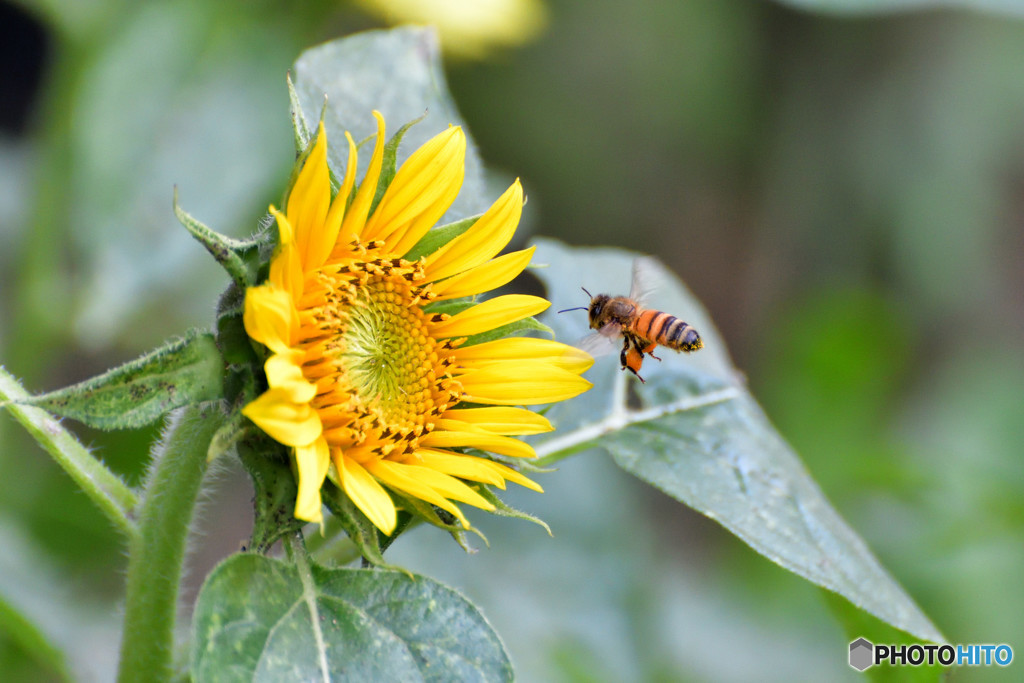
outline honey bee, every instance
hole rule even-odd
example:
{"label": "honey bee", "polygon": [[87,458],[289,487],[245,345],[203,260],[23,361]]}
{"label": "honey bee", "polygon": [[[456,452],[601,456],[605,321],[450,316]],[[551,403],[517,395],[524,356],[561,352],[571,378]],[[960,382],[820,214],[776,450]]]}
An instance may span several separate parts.
{"label": "honey bee", "polygon": [[644,303],[651,290],[647,283],[646,273],[651,269],[650,259],[638,258],[633,262],[632,283],[629,296],[610,296],[606,294],[591,295],[587,289],[582,289],[591,299],[589,307],[576,307],[559,311],[588,310],[589,326],[596,331],[581,340],[579,347],[596,356],[612,352],[617,348],[614,340],[622,336],[623,344],[619,356],[622,370],[629,369],[643,383],[643,379],[639,374],[645,354],[657,360],[662,360],[652,353],[659,344],[676,351],[692,352],[703,348],[703,342],[695,329],[677,317],[661,311],[645,308]]}

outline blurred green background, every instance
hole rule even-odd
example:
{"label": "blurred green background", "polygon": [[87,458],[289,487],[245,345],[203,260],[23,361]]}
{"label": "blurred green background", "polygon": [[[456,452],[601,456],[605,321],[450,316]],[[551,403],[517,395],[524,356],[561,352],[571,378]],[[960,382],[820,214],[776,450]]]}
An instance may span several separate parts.
{"label": "blurred green background", "polygon": [[[524,230],[580,244],[611,244],[657,254],[705,301],[760,400],[836,507],[953,643],[1009,643],[1024,657],[1024,446],[1024,23],[1007,17],[955,10],[861,16],[815,14],[753,0],[646,0],[639,2],[552,0],[528,5],[530,41],[448,60],[448,82],[486,161],[500,176],[520,175],[529,196]],[[148,2],[25,0],[0,4],[0,361],[36,392],[88,378],[192,326],[207,326],[226,277],[175,222],[170,201],[176,183],[186,210],[223,233],[246,236],[285,185],[293,158],[283,74],[304,47],[401,17],[342,2]],[[515,495],[509,501],[551,522],[556,538],[523,522],[477,518],[493,546],[466,557],[440,533],[424,530],[395,544],[394,560],[457,586],[479,605],[505,640],[521,679],[553,681],[815,679],[857,676],[846,664],[847,637],[817,588],[772,565],[719,527],[617,471],[603,453],[574,456],[542,481],[548,493]],[[116,535],[60,470],[7,416],[0,418],[0,590],[32,596],[74,645],[68,667],[85,680],[109,678],[116,655],[118,606],[125,556]],[[249,532],[251,488],[239,471],[223,464],[205,497],[186,601],[213,564],[236,550]],[[138,482],[155,432],[107,434],[77,431],[111,467]],[[6,680],[56,680],[60,670],[16,633],[0,634],[0,668]],[[957,670],[955,680],[1002,679],[1012,671]],[[466,38],[445,34],[455,48]]]}

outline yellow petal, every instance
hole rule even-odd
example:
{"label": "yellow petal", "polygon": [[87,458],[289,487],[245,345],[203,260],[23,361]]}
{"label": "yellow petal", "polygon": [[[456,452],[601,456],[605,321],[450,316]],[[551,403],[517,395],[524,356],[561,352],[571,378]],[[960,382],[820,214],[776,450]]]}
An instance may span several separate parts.
{"label": "yellow petal", "polygon": [[420,449],[415,452],[425,465],[454,476],[497,486],[502,489],[506,488],[505,479],[539,492],[544,492],[540,486],[514,469],[488,459],[433,449]]}
{"label": "yellow petal", "polygon": [[454,353],[458,366],[473,369],[485,367],[491,363],[527,360],[540,361],[579,374],[593,366],[594,359],[585,351],[553,340],[519,337],[511,337],[455,349]]}
{"label": "yellow petal", "polygon": [[270,387],[287,392],[288,400],[297,403],[308,403],[316,394],[317,390],[316,386],[308,381],[303,374],[301,365],[305,358],[305,352],[298,349],[289,349],[282,353],[277,353],[267,360],[264,367]]}
{"label": "yellow petal", "polygon": [[543,416],[526,408],[506,407],[488,407],[482,408],[450,409],[443,414],[441,418],[457,420],[470,424],[476,427],[496,434],[513,435],[529,435],[550,432],[553,428],[549,421]]}
{"label": "yellow petal", "polygon": [[298,329],[298,315],[291,298],[287,292],[271,285],[247,288],[244,306],[243,323],[249,337],[263,344],[276,353],[284,353],[289,350],[294,336]]}
{"label": "yellow petal", "polygon": [[390,495],[370,473],[354,459],[345,457],[340,450],[335,452],[333,459],[341,481],[341,485],[346,494],[374,525],[388,536],[393,532],[397,522],[397,513]]}
{"label": "yellow petal", "polygon": [[317,413],[307,403],[295,403],[290,400],[288,390],[272,388],[244,407],[242,413],[275,440],[285,445],[297,447],[310,445],[322,434],[322,425]]}
{"label": "yellow petal", "polygon": [[464,431],[454,431],[451,427],[459,428],[460,424],[455,421],[445,420],[440,420],[439,428],[420,438],[420,444],[425,447],[443,448],[462,447],[472,447],[514,457],[520,457],[531,458],[536,456],[534,449],[529,444],[514,438],[494,434],[480,430],[474,430],[469,425],[463,426]]}
{"label": "yellow petal", "polygon": [[271,205],[270,212],[276,218],[279,230],[280,242],[271,261],[269,277],[269,282],[278,288],[289,292],[297,301],[303,293],[304,278],[300,256],[294,238],[292,228],[286,217]]}
{"label": "yellow petal", "polygon": [[492,330],[503,325],[537,314],[549,307],[551,302],[537,296],[511,294],[492,298],[457,314],[447,320],[431,324],[433,334],[437,337],[459,337],[472,335]]}
{"label": "yellow petal", "polygon": [[409,229],[414,227],[406,251],[447,211],[460,189],[464,174],[466,139],[460,127],[452,127],[434,137],[417,150],[402,164],[367,224],[363,234],[364,240],[384,239],[392,253],[405,253],[394,250],[395,246],[405,239]]}
{"label": "yellow petal", "polygon": [[405,255],[435,225],[453,203],[464,178],[464,167],[460,165],[454,172],[452,178],[445,185],[451,189],[449,193],[438,196],[434,202],[405,226],[392,232],[385,241],[385,249],[396,254]]}
{"label": "yellow petal", "polygon": [[500,252],[511,239],[520,220],[523,203],[523,194],[518,178],[513,184],[474,224],[470,229],[433,253],[426,258],[427,281],[439,280],[456,274],[485,262]]}
{"label": "yellow petal", "polygon": [[330,185],[327,160],[327,137],[321,120],[314,144],[305,160],[288,197],[286,211],[288,221],[294,229],[297,252],[303,264],[309,265],[309,247],[315,235],[322,230],[330,201]]}
{"label": "yellow petal", "polygon": [[367,469],[378,479],[385,484],[397,490],[430,503],[451,513],[468,529],[469,523],[459,508],[422,481],[408,475],[405,467],[384,459],[378,460],[367,461]]}
{"label": "yellow petal", "polygon": [[347,244],[354,239],[354,235],[339,237],[342,223],[351,191],[354,185],[357,163],[357,150],[350,133],[345,133],[349,149],[345,176],[341,186],[334,198],[324,222],[323,230],[312,233],[308,249],[308,256],[305,266],[307,271],[312,271],[320,267],[327,260],[337,243]]}
{"label": "yellow petal", "polygon": [[447,474],[469,480],[505,488],[504,479],[496,470],[490,467],[491,461],[478,457],[465,455],[434,449],[420,449],[415,451],[415,455],[425,466]]}
{"label": "yellow petal", "polygon": [[496,468],[497,472],[503,476],[507,480],[521,485],[532,490],[543,493],[542,487],[519,472],[503,464],[491,461],[490,463],[492,467]]}
{"label": "yellow petal", "polygon": [[330,462],[330,457],[328,445],[325,439],[319,438],[308,446],[296,447],[295,452],[295,460],[298,473],[298,492],[296,500],[295,517],[307,521],[321,523],[322,519],[322,503],[320,491],[327,473]]}
{"label": "yellow petal", "polygon": [[521,273],[529,263],[536,247],[530,247],[529,249],[508,253],[433,285],[432,289],[437,295],[437,301],[473,295],[490,291],[508,283]]}
{"label": "yellow petal", "polygon": [[444,473],[428,467],[403,463],[392,463],[396,468],[400,468],[407,476],[422,482],[446,498],[465,503],[490,511],[495,509],[493,504],[489,502],[478,493],[459,480]]}
{"label": "yellow petal", "polygon": [[373,114],[378,124],[378,130],[373,154],[363,180],[344,218],[340,233],[346,237],[361,238],[371,204],[375,196],[382,164],[385,141],[385,124],[383,116],[375,110]]}
{"label": "yellow petal", "polygon": [[543,363],[525,362],[498,364],[458,376],[458,381],[463,385],[463,401],[493,405],[534,405],[557,402],[571,398],[591,388],[592,384],[575,373]]}

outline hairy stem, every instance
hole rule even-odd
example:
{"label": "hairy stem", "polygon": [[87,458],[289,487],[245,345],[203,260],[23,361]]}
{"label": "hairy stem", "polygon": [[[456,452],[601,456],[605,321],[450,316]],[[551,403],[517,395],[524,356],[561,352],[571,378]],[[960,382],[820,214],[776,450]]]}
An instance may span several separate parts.
{"label": "hairy stem", "polygon": [[156,459],[139,513],[139,535],[131,542],[127,582],[124,630],[122,638],[119,682],[166,681],[172,678],[175,628],[180,581],[187,537],[202,479],[207,467],[207,450],[213,436],[225,419],[217,403],[186,407],[172,419],[163,442],[157,450]]}

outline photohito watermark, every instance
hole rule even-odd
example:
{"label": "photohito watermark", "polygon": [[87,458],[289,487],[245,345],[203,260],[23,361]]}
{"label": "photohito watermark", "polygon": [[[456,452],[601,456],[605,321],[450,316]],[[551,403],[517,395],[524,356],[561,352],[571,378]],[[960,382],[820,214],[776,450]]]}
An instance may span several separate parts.
{"label": "photohito watermark", "polygon": [[892,666],[915,666],[926,665],[959,666],[1008,666],[1013,660],[1013,649],[1007,644],[980,644],[958,645],[912,644],[908,645],[874,644],[862,637],[850,643],[849,650],[849,665],[860,672],[874,665],[886,663]]}

